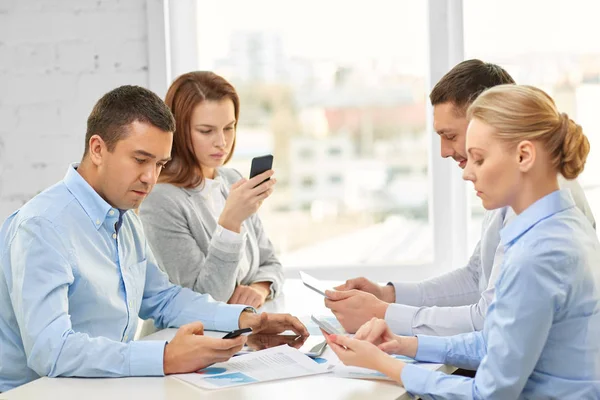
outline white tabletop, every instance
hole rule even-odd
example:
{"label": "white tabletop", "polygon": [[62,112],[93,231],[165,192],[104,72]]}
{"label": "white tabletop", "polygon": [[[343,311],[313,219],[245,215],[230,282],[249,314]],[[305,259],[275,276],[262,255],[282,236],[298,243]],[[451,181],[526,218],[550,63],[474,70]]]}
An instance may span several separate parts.
{"label": "white tabletop", "polygon": [[[402,387],[392,382],[338,378],[330,374],[324,374],[299,378],[268,382],[220,390],[204,390],[172,377],[124,378],[42,378],[0,395],[0,399],[19,400],[38,398],[100,400],[133,399],[156,400],[171,399],[207,399],[212,400],[235,399],[272,399],[270,398],[343,400],[372,398],[383,399],[407,399],[412,398]],[[283,290],[284,294],[274,301],[268,302],[262,311],[275,312],[288,312],[299,317],[304,321],[312,314],[325,314],[329,312],[324,306],[322,296],[304,287],[299,280],[287,280]],[[175,330],[164,330],[143,339],[148,340],[172,337]],[[453,368],[443,367],[443,372],[451,372]]]}

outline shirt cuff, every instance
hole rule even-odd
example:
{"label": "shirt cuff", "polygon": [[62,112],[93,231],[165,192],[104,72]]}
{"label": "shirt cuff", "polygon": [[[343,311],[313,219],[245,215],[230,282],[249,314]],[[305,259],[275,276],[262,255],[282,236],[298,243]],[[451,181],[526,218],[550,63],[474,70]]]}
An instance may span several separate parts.
{"label": "shirt cuff", "polygon": [[397,282],[389,282],[388,285],[390,284],[394,287],[396,298],[394,303],[415,306],[419,306],[423,305],[422,293],[420,288],[419,283]]}
{"label": "shirt cuff", "polygon": [[227,229],[218,224],[216,233],[218,237],[222,240],[226,242],[233,243],[240,243],[243,241],[245,233],[244,227],[242,225],[240,233],[235,232]]}
{"label": "shirt cuff", "polygon": [[448,338],[424,335],[417,335],[418,341],[417,353],[415,359],[421,362],[440,363],[445,363],[446,361]]}
{"label": "shirt cuff", "polygon": [[241,314],[248,306],[244,305],[232,305],[223,303],[217,308],[214,320],[215,330],[228,332],[234,330],[239,329],[239,318]]}
{"label": "shirt cuff", "polygon": [[425,368],[424,368],[411,364],[406,364],[403,369],[401,374],[401,378],[403,385],[408,392],[413,395],[420,396],[427,393],[428,381],[430,377],[435,373]]}
{"label": "shirt cuff", "polygon": [[165,341],[133,341],[129,343],[129,350],[130,376],[164,376],[164,369],[163,365],[164,361],[164,349],[167,342]]}
{"label": "shirt cuff", "polygon": [[409,336],[413,336],[413,331],[412,327],[414,318],[418,308],[401,304],[390,304],[387,308],[384,318],[390,328],[395,334]]}

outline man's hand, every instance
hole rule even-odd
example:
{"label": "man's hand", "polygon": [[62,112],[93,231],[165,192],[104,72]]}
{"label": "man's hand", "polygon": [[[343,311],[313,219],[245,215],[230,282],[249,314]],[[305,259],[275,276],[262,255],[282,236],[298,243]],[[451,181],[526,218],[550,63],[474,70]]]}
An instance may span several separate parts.
{"label": "man's hand", "polygon": [[224,339],[208,337],[203,335],[203,325],[200,321],[180,327],[175,336],[165,347],[164,352],[163,369],[165,374],[186,373],[193,372],[206,367],[217,362],[223,362],[229,359],[242,348],[246,341],[246,336],[242,335],[233,339]]}
{"label": "man's hand", "polygon": [[382,286],[367,279],[363,277],[348,280],[343,284],[336,287],[333,289],[340,291],[347,291],[355,289],[358,290],[373,294],[375,296],[379,299],[388,303],[395,303],[395,291],[393,285],[388,285]]}
{"label": "man's hand", "polygon": [[255,308],[261,307],[270,293],[270,283],[266,282],[257,282],[259,283],[254,283],[249,286],[243,285],[238,285],[228,302],[228,304],[241,304],[251,306]]}
{"label": "man's hand", "polygon": [[278,334],[287,330],[291,330],[298,335],[305,336],[309,336],[308,330],[299,319],[288,314],[263,313],[259,314],[247,312],[242,312],[239,318],[239,327],[244,328],[248,327],[252,328],[253,333],[274,334]]}
{"label": "man's hand", "polygon": [[297,349],[301,348],[304,343],[308,337],[304,336],[291,335],[269,334],[253,334],[248,336],[247,346],[252,349],[257,350],[261,350],[285,344]]}
{"label": "man's hand", "polygon": [[389,304],[379,299],[373,294],[353,289],[349,291],[326,291],[327,298],[325,300],[325,306],[331,310],[345,330],[350,333],[354,333],[365,323],[374,317],[384,319]]}

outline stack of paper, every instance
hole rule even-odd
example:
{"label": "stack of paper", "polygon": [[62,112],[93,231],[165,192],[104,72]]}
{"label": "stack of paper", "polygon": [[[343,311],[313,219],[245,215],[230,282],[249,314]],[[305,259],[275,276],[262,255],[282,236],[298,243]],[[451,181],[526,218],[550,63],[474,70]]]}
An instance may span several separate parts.
{"label": "stack of paper", "polygon": [[225,388],[259,382],[263,382],[289,378],[325,373],[329,372],[328,367],[316,362],[298,350],[287,345],[283,345],[233,358],[226,362],[214,364],[195,373],[174,375],[175,377],[202,388],[211,389]]}

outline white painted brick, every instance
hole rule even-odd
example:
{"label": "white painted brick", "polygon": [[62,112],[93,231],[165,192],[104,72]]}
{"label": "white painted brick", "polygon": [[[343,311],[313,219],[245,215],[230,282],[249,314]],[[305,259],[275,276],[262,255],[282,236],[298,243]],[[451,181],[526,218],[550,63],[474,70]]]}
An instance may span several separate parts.
{"label": "white painted brick", "polygon": [[[0,106],[0,125],[3,131],[10,132],[16,129],[19,122],[18,117],[17,108],[8,106]],[[0,154],[0,160],[2,160],[1,153]],[[0,135],[0,140],[2,138]]]}
{"label": "white painted brick", "polygon": [[0,38],[3,38],[4,43],[11,44],[36,43],[54,43],[65,40],[75,40],[80,38],[76,29],[78,21],[77,15],[70,13],[32,13],[17,13],[6,15],[0,15]]}
{"label": "white painted brick", "polygon": [[6,13],[13,12],[17,7],[17,0],[0,0],[0,14],[4,14]]}
{"label": "white painted brick", "polygon": [[18,113],[19,124],[16,133],[23,133],[29,136],[35,136],[41,134],[49,135],[50,134],[62,135],[62,122],[58,107],[55,103],[51,103],[47,104],[25,105],[18,108]]}
{"label": "white painted brick", "polygon": [[[24,44],[17,46],[5,46],[10,49],[9,60],[5,62],[10,66],[12,73],[20,75],[32,73],[48,73],[53,71],[56,66],[56,57],[54,45],[44,44]],[[4,63],[0,60],[0,64]]]}
{"label": "white painted brick", "polygon": [[80,159],[84,148],[85,137],[83,133],[81,138],[74,138],[69,136],[51,135],[43,135],[43,136],[28,134],[12,134],[5,138],[4,142],[6,149],[2,162],[6,169],[18,166],[24,167],[36,164],[65,164]]}
{"label": "white painted brick", "polygon": [[122,84],[148,85],[148,74],[146,0],[0,0],[0,221],[37,193],[63,178],[68,163],[80,160],[84,147],[86,120],[94,104],[106,92]]}
{"label": "white painted brick", "polygon": [[31,164],[20,166],[18,170],[14,167],[9,167],[4,170],[4,178],[17,175],[19,179],[11,179],[10,182],[4,181],[2,185],[2,197],[10,201],[16,201],[20,202],[27,201],[34,196],[63,178],[69,163],[51,165],[44,163],[37,164]]}
{"label": "white painted brick", "polygon": [[61,119],[62,129],[62,133],[67,136],[74,138],[74,140],[84,140],[86,129],[87,119],[92,109],[95,102],[82,102],[75,104],[71,103],[62,105],[59,106],[59,114]]}
{"label": "white painted brick", "polygon": [[114,73],[92,74],[82,74],[79,79],[76,94],[78,101],[86,102],[92,106],[106,93],[115,88],[122,85],[137,85],[147,87],[148,83],[148,74],[144,71],[132,73]]}
{"label": "white painted brick", "polygon": [[97,53],[93,44],[89,42],[85,43],[79,42],[64,42],[57,45],[57,66],[60,72],[73,72],[77,73],[94,71],[96,67],[96,63]]}
{"label": "white painted brick", "polygon": [[37,7],[43,11],[72,11],[76,13],[95,11],[112,11],[139,10],[145,8],[145,0],[45,0]]}
{"label": "white painted brick", "polygon": [[146,14],[135,10],[130,11],[117,11],[111,12],[85,13],[79,14],[73,21],[74,27],[82,40],[100,40],[104,42],[112,43],[115,47],[119,46],[122,42],[133,39],[143,39],[147,36],[146,27]]}
{"label": "white painted brick", "polygon": [[16,47],[11,46],[0,43],[0,73],[8,71],[14,69],[14,61],[16,57]]}
{"label": "white painted brick", "polygon": [[98,57],[97,62],[97,70],[101,72],[111,72],[115,71],[120,72],[127,72],[146,71],[148,68],[148,52],[146,40],[132,40],[121,43],[117,48],[111,43],[100,43],[96,48]]}
{"label": "white painted brick", "polygon": [[69,100],[70,101],[74,100],[74,95],[77,82],[77,77],[73,75],[50,74],[36,75],[26,76],[0,76],[0,85],[9,95],[2,94],[0,98],[0,104],[16,105],[45,103],[55,101]]}

